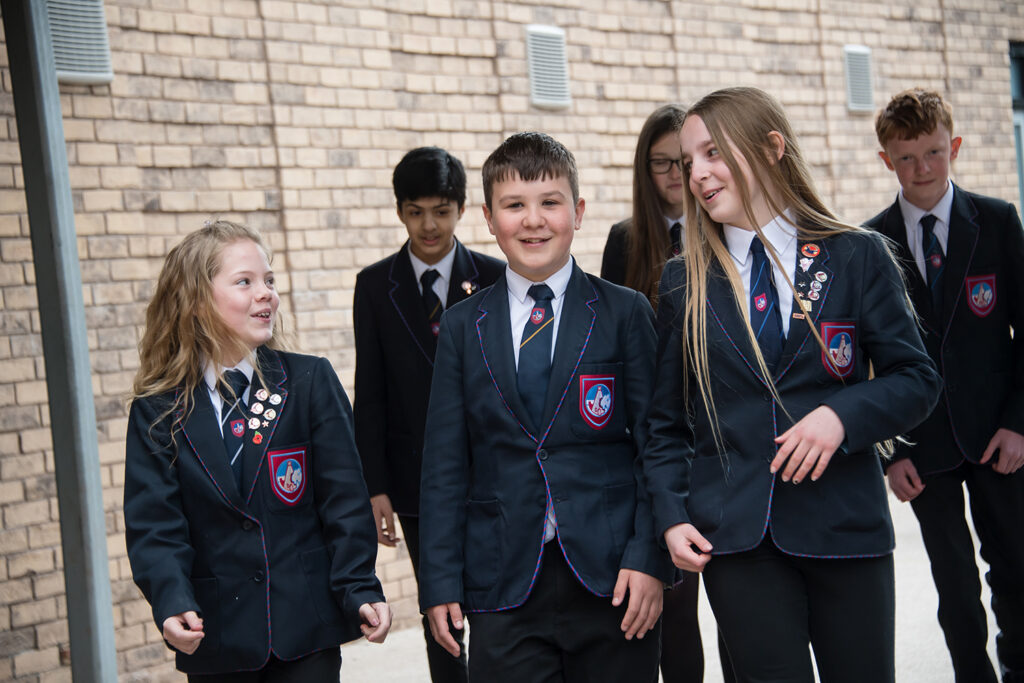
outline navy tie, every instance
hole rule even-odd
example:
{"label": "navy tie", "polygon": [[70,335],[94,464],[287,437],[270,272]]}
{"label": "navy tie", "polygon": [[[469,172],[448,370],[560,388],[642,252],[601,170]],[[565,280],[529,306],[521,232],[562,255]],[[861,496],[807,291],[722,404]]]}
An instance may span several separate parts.
{"label": "navy tie", "polygon": [[675,221],[670,228],[670,234],[671,250],[672,256],[678,256],[681,252],[681,222]]}
{"label": "navy tie", "polygon": [[517,385],[521,398],[536,426],[540,428],[551,366],[551,353],[554,324],[553,308],[551,303],[554,296],[550,288],[544,284],[536,284],[529,287],[528,294],[535,302],[523,331],[520,344],[517,377]]}
{"label": "navy tie", "polygon": [[750,248],[753,258],[753,263],[750,280],[750,321],[766,364],[773,373],[783,352],[784,341],[778,295],[773,279],[771,263],[759,238],[754,236]]}
{"label": "navy tie", "polygon": [[234,369],[225,371],[224,378],[231,391],[222,385],[218,386],[223,400],[221,415],[221,425],[224,442],[230,465],[240,492],[241,488],[243,438],[245,433],[246,422],[245,415],[246,406],[242,398],[249,384],[249,380],[243,371]]}
{"label": "navy tie", "polygon": [[944,253],[937,237],[934,233],[934,226],[938,218],[931,214],[927,214],[920,219],[922,231],[922,245],[924,253],[926,276],[931,295],[933,310],[937,319],[942,317],[942,277],[944,270]]}
{"label": "navy tie", "polygon": [[420,279],[422,290],[422,299],[425,312],[432,332],[435,337],[438,335],[441,315],[443,309],[440,299],[433,288],[433,284],[441,275],[434,269],[425,270]]}

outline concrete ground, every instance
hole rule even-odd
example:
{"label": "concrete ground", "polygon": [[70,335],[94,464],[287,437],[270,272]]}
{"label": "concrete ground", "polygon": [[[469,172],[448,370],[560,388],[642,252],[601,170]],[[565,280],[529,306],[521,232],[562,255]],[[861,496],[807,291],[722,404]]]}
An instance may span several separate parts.
{"label": "concrete ground", "polygon": [[[915,519],[909,505],[901,504],[890,496],[897,541],[895,557],[896,587],[896,676],[899,683],[939,683],[953,680],[952,669],[941,631],[935,617],[937,602],[927,560]],[[408,628],[391,634],[384,645],[378,646],[363,641],[343,647],[342,683],[429,683],[422,633],[418,628]],[[702,589],[701,593],[700,618],[706,661],[705,683],[721,683],[722,677],[718,666],[717,641],[713,616]],[[995,627],[990,615],[990,655],[995,662],[993,638]],[[990,597],[987,586],[983,581],[983,600],[987,608]]]}

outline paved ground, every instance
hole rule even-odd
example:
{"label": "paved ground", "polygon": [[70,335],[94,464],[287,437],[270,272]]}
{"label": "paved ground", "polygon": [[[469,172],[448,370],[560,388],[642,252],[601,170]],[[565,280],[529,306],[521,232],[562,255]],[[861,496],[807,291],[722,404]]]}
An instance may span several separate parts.
{"label": "paved ground", "polygon": [[[901,683],[939,683],[953,680],[951,665],[935,615],[937,603],[926,557],[911,508],[890,498],[897,538],[895,559],[897,599],[896,648],[897,680]],[[411,628],[391,634],[384,645],[376,646],[363,642],[343,647],[342,683],[429,683],[422,634],[418,629]],[[702,590],[701,595],[701,627],[708,664],[704,683],[721,683],[721,673],[717,666],[717,645],[713,617]],[[994,657],[994,645],[991,638],[995,631],[990,617],[990,656]],[[983,590],[983,600],[988,606],[989,594],[986,586]]]}

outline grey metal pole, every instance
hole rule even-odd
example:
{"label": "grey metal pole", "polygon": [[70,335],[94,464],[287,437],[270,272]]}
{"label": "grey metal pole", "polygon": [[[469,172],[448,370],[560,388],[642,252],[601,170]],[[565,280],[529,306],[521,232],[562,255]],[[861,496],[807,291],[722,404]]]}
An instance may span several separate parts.
{"label": "grey metal pole", "polygon": [[50,411],[60,518],[73,680],[84,683],[117,681],[117,670],[96,425],[81,280],[61,108],[46,5],[44,0],[0,0],[11,74],[35,268]]}

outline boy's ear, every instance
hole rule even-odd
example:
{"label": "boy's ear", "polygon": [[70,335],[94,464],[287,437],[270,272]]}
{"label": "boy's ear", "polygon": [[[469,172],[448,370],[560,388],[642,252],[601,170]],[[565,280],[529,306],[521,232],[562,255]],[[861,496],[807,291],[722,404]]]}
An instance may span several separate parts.
{"label": "boy's ear", "polygon": [[458,219],[460,219],[463,217],[465,210],[465,204],[463,204],[458,206]]}
{"label": "boy's ear", "polygon": [[768,133],[769,142],[774,151],[774,158],[769,158],[769,163],[773,165],[782,158],[785,152],[785,140],[781,133],[773,130]]}
{"label": "boy's ear", "polygon": [[491,212],[489,208],[485,202],[482,207],[483,214],[488,227],[489,232],[492,236],[496,234],[492,225],[492,220]]}
{"label": "boy's ear", "polygon": [[575,230],[579,230],[582,225],[582,221],[585,209],[585,202],[583,198],[578,198],[575,208]]}
{"label": "boy's ear", "polygon": [[878,154],[883,161],[888,170],[895,171],[894,166],[888,154],[884,151],[879,151]]}
{"label": "boy's ear", "polygon": [[950,161],[957,159],[959,149],[962,142],[962,137],[958,136],[951,139],[951,146]]}

